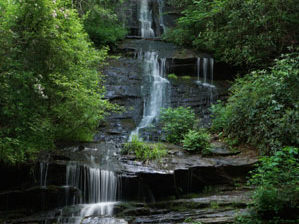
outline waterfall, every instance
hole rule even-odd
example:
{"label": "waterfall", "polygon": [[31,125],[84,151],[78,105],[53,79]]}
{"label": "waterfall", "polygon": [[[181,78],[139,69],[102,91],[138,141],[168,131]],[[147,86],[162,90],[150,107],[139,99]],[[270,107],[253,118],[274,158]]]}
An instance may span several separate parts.
{"label": "waterfall", "polygon": [[82,166],[76,163],[71,163],[67,165],[66,172],[66,185],[69,187],[74,187],[80,191],[80,197],[79,201],[75,199],[72,200],[72,204],[81,203],[83,207],[80,212],[80,216],[77,216],[75,223],[80,223],[83,218],[88,216],[97,215],[113,215],[113,209],[116,202],[117,190],[117,186],[118,180],[116,174],[112,171],[86,166],[87,165]]}
{"label": "waterfall", "polygon": [[201,58],[197,58],[197,82],[200,83],[200,62]]}
{"label": "waterfall", "polygon": [[40,186],[45,188],[47,183],[48,165],[49,166],[48,162],[40,162]]}
{"label": "waterfall", "polygon": [[141,37],[144,38],[150,38],[155,37],[154,31],[152,28],[152,12],[153,11],[149,10],[149,1],[147,0],[141,0],[140,3],[139,21],[141,26]]}
{"label": "waterfall", "polygon": [[214,72],[214,59],[212,58],[203,58],[203,62],[202,69],[203,72],[202,77],[203,80],[201,82],[201,58],[197,58],[197,79],[196,83],[199,85],[203,85],[203,86],[211,88],[215,88],[214,84],[213,86]]}
{"label": "waterfall", "polygon": [[206,83],[207,83],[207,79],[208,67],[208,58],[204,58],[203,61],[203,82]]}
{"label": "waterfall", "polygon": [[66,177],[66,185],[75,187],[79,189],[82,193],[82,198],[81,203],[93,203],[114,201],[116,200],[117,178],[113,171],[102,170],[99,168],[93,168],[86,166],[80,166],[76,164],[70,164],[67,166]]}
{"label": "waterfall", "polygon": [[162,33],[165,33],[166,29],[166,27],[164,23],[163,14],[164,0],[158,0],[159,10],[159,17],[160,27],[161,27],[163,31]]}
{"label": "waterfall", "polygon": [[213,84],[213,80],[214,76],[213,78],[214,74],[213,75],[214,71],[214,60],[212,57],[210,60],[210,78],[212,86]]}
{"label": "waterfall", "polygon": [[165,77],[164,79],[165,73],[166,58],[161,58],[159,63],[158,52],[146,52],[143,54],[139,54],[140,59],[144,60],[145,65],[144,72],[148,76],[150,88],[150,96],[145,100],[144,105],[143,117],[141,121],[135,130],[131,132],[129,139],[131,142],[133,135],[139,135],[139,130],[147,127],[153,123],[158,117],[160,113],[161,108],[166,107],[167,103],[168,103],[169,97],[167,97],[167,90],[169,82]]}

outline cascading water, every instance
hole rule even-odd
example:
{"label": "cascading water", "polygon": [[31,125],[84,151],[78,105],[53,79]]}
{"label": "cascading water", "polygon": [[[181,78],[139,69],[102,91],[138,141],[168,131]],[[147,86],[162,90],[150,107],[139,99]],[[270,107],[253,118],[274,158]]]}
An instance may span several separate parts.
{"label": "cascading water", "polygon": [[[213,89],[216,87],[213,85],[214,73],[214,59],[212,58],[203,58],[202,69],[202,80],[204,81],[200,81],[201,77],[200,78],[201,72],[201,57],[197,58],[197,79],[196,83],[205,87],[208,88],[209,97],[208,98],[208,104],[210,104],[213,102],[214,98]],[[209,79],[209,83],[208,81]]]}
{"label": "cascading water", "polygon": [[197,81],[200,82],[200,67],[201,69],[200,64],[201,66],[200,62],[201,58],[197,58]]}
{"label": "cascading water", "polygon": [[166,27],[164,23],[163,13],[164,1],[165,0],[158,0],[159,10],[159,17],[160,27],[161,27],[163,32],[161,33],[165,33],[166,29]]}
{"label": "cascading water", "polygon": [[[207,87],[214,88],[216,87],[213,85],[214,67],[214,59],[212,58],[203,58],[202,68],[201,65],[201,58],[197,58],[197,84],[200,84]],[[202,69],[202,80],[204,81],[200,81],[201,77],[201,67]],[[208,81],[209,79],[209,83]]]}
{"label": "cascading water", "polygon": [[144,60],[145,66],[145,73],[148,77],[150,88],[150,95],[146,100],[145,98],[143,117],[141,121],[135,130],[131,132],[131,134],[128,141],[132,140],[132,137],[139,134],[139,130],[147,127],[153,123],[158,117],[160,113],[161,108],[166,107],[169,100],[168,93],[168,88],[169,82],[165,77],[164,79],[165,74],[166,60],[165,58],[159,59],[157,52],[149,52],[151,51],[139,54],[140,59]]}
{"label": "cascading water", "polygon": [[210,81],[211,79],[211,83],[213,86],[213,82],[214,76],[213,78],[214,74],[214,60],[212,57],[210,60],[210,75],[211,73],[210,77],[211,75]]}
{"label": "cascading water", "polygon": [[47,182],[48,166],[49,166],[48,162],[40,162],[40,186],[44,188],[46,187]]}
{"label": "cascading water", "polygon": [[207,79],[208,67],[208,58],[204,58],[203,61],[203,82],[206,83],[207,83]]}
{"label": "cascading water", "polygon": [[152,28],[152,12],[153,11],[149,10],[149,1],[147,0],[141,0],[140,3],[139,20],[141,28],[140,29],[142,38],[153,38],[155,35],[154,31]]}
{"label": "cascading water", "polygon": [[[73,213],[70,217],[69,215],[64,218],[63,213],[57,223],[65,223],[69,224],[72,223],[79,224],[84,218],[92,216],[109,216],[113,215],[114,206],[117,202],[116,201],[118,182],[118,178],[116,174],[112,171],[102,169],[98,167],[90,167],[86,165],[83,166],[77,163],[72,162],[67,165],[66,170],[66,195],[68,200],[66,202],[67,205],[73,205],[80,204],[80,211]],[[76,189],[80,192],[79,196],[74,195],[75,198],[69,199],[69,192],[70,188]]]}

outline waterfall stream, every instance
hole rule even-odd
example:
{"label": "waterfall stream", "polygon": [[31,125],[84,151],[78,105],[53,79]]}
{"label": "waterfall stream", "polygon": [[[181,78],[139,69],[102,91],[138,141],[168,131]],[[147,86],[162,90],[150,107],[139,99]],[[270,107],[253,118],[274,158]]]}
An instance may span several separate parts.
{"label": "waterfall stream", "polygon": [[80,224],[83,219],[87,217],[94,216],[112,216],[113,214],[114,207],[117,202],[116,200],[118,184],[118,178],[116,174],[112,171],[100,168],[101,167],[92,167],[85,165],[81,165],[74,162],[70,162],[66,168],[66,198],[69,198],[69,192],[70,188],[77,189],[80,193],[80,195],[73,195],[74,198],[66,201],[66,205],[70,206],[71,205],[75,206],[76,205],[80,206],[80,210],[73,212],[71,216],[64,216],[63,211],[61,213],[58,223],[72,224],[70,223]]}
{"label": "waterfall stream", "polygon": [[40,186],[44,188],[46,187],[47,183],[47,179],[48,171],[49,163],[47,162],[40,162]]}
{"label": "waterfall stream", "polygon": [[152,28],[152,10],[149,9],[149,1],[147,0],[141,0],[140,2],[140,6],[139,19],[141,26],[141,37],[144,38],[152,38],[155,36],[154,31]]}
{"label": "waterfall stream", "polygon": [[[77,210],[66,215],[63,214],[64,210],[61,210],[61,217],[57,223],[71,223],[80,224],[87,218],[94,216],[98,216],[103,217],[112,216],[117,202],[118,188],[120,184],[117,174],[107,167],[100,167],[100,164],[96,164],[91,157],[90,166],[75,162],[69,162],[66,167],[65,187],[66,199],[66,208],[73,206],[79,206]],[[143,61],[143,72],[144,84],[142,89],[144,101],[143,112],[142,118],[135,130],[132,131],[129,137],[130,142],[135,135],[139,136],[142,130],[149,127],[159,119],[161,109],[170,106],[170,84],[166,77],[166,57],[157,49],[153,50],[149,47],[146,51],[137,50],[138,60]],[[213,72],[214,60],[211,58],[197,58],[197,83],[209,88],[210,98],[211,102],[213,98]],[[140,34],[142,38],[152,38],[156,37],[153,25],[153,14],[149,4],[149,0],[140,0],[139,5],[139,10]],[[40,163],[40,170],[41,174],[40,183],[42,187],[46,186],[47,173],[48,169],[48,165],[44,163]],[[160,28],[165,32],[165,27],[162,14],[163,0],[156,0],[159,7],[159,17],[158,19]],[[71,189],[79,193],[72,196],[74,198],[69,198]],[[200,79],[204,80],[201,83]]]}
{"label": "waterfall stream", "polygon": [[[144,61],[144,73],[147,77],[148,82],[150,87],[149,97],[145,97],[144,104],[143,112],[143,116],[141,121],[134,131],[132,131],[129,137],[129,141],[131,141],[133,136],[136,135],[138,136],[140,130],[150,126],[158,117],[160,113],[161,108],[166,107],[169,100],[167,88],[168,88],[169,82],[165,77],[166,63],[166,58],[159,58],[158,52],[152,51],[148,51],[144,52],[140,51],[137,58]],[[149,9],[149,0],[140,0],[140,10],[139,14],[140,16],[139,20],[141,24],[141,38],[150,38],[155,37],[155,33],[152,27],[153,18],[152,17],[152,10]],[[164,32],[165,28],[163,18],[162,8],[164,3],[162,0],[157,1],[159,8],[159,18],[160,26]]]}
{"label": "waterfall stream", "polygon": [[[203,63],[201,65],[201,57],[197,58],[197,84],[202,85],[209,88],[215,88],[214,84],[213,86],[214,72],[214,59],[212,58],[204,58],[202,59]],[[202,78],[201,76],[201,70],[202,72]],[[201,80],[202,79],[202,82]]]}
{"label": "waterfall stream", "polygon": [[159,56],[157,52],[152,52],[147,52],[139,54],[139,59],[143,60],[145,64],[144,71],[149,81],[150,90],[149,91],[149,97],[145,97],[143,116],[141,121],[135,130],[131,132],[129,140],[132,140],[132,137],[139,134],[139,130],[145,128],[149,126],[158,118],[161,108],[165,107],[169,100],[168,93],[168,89],[169,81],[164,77],[165,75],[166,59],[164,58],[159,59],[158,56]]}

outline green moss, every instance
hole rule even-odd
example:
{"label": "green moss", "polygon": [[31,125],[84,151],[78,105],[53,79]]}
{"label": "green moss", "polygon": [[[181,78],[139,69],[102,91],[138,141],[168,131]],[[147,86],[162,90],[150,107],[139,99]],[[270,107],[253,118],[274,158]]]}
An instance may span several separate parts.
{"label": "green moss", "polygon": [[177,75],[176,75],[173,73],[167,75],[168,79],[173,80],[177,80],[178,79]]}
{"label": "green moss", "polygon": [[163,144],[159,143],[146,143],[139,139],[137,135],[133,136],[132,141],[124,144],[124,146],[122,150],[122,154],[126,154],[133,153],[135,154],[137,159],[140,160],[146,161],[147,160],[161,159],[163,157],[167,155],[167,150],[165,146]]}

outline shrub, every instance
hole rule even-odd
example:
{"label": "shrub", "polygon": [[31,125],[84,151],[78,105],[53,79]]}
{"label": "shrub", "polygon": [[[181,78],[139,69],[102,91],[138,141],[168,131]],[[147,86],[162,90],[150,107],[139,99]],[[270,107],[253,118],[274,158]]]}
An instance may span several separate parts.
{"label": "shrub", "polygon": [[298,148],[287,147],[279,151],[277,151],[274,156],[262,158],[260,166],[254,173],[250,181],[251,184],[257,185],[257,188],[254,194],[254,202],[253,204],[255,209],[259,215],[264,218],[278,217],[287,218],[292,216],[292,211],[298,210],[299,202],[299,169]]}
{"label": "shrub", "polygon": [[183,141],[182,141],[184,149],[191,152],[201,152],[204,150],[208,150],[210,147],[210,135],[203,129],[199,131],[189,130],[189,131],[184,137]]}
{"label": "shrub", "polygon": [[153,144],[143,142],[143,141],[138,138],[138,135],[134,135],[131,142],[125,143],[123,148],[122,151],[123,154],[128,154],[131,152],[135,154],[137,159],[140,160],[148,160],[159,159],[163,157],[167,154],[167,150],[166,149],[161,143],[157,143]]}
{"label": "shrub", "polygon": [[285,56],[279,60],[277,60],[275,65],[268,71],[262,70],[253,72],[242,78],[237,79],[231,90],[231,95],[228,100],[228,103],[224,106],[218,104],[212,108],[214,115],[212,130],[223,131],[224,135],[237,140],[241,143],[248,143],[261,149],[262,153],[272,153],[284,146],[289,145],[299,146],[299,115],[298,106],[299,72],[298,65],[299,55],[294,53]]}
{"label": "shrub", "polygon": [[161,114],[161,122],[163,130],[166,134],[166,139],[168,142],[177,144],[180,143],[183,138],[183,137],[189,130],[193,128],[194,124],[196,124],[195,114],[191,109],[190,107],[184,108],[186,107],[180,107],[176,108],[172,108],[162,109]]}
{"label": "shrub", "polygon": [[212,113],[211,117],[212,117],[213,120],[211,128],[210,127],[211,132],[216,133],[220,133],[224,131],[225,127],[229,126],[228,125],[230,114],[231,111],[226,108],[224,103],[219,100],[218,99],[217,104],[213,104],[210,109],[210,110]]}
{"label": "shrub", "polygon": [[272,220],[272,223],[291,223],[286,220],[295,220],[299,218],[298,212],[299,200],[299,183],[298,148],[291,147],[287,147],[279,151],[277,151],[274,156],[262,158],[258,168],[254,171],[249,183],[257,186],[253,196],[253,202],[251,206],[251,216],[239,218],[241,223],[254,223],[247,220]]}

